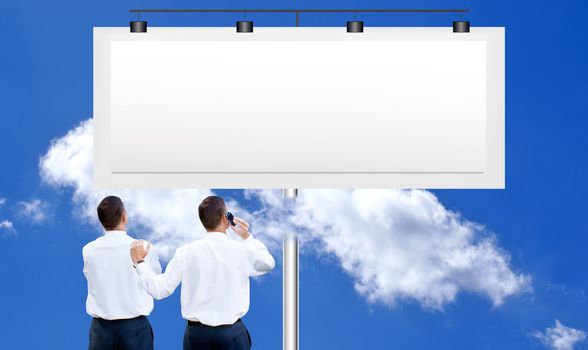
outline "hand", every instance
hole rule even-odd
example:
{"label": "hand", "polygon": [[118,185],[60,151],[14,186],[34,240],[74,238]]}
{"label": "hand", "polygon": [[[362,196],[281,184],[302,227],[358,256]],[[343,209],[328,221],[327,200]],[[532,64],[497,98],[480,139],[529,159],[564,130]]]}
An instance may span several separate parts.
{"label": "hand", "polygon": [[250,234],[248,230],[249,226],[247,222],[240,218],[236,217],[234,217],[234,222],[236,223],[236,227],[231,225],[231,229],[243,239],[244,239],[248,238]]}
{"label": "hand", "polygon": [[138,261],[142,260],[146,259],[145,258],[148,254],[151,248],[151,243],[148,242],[143,240],[136,240],[134,241],[133,241],[130,248],[130,252],[131,258],[133,262],[133,265],[136,265]]}

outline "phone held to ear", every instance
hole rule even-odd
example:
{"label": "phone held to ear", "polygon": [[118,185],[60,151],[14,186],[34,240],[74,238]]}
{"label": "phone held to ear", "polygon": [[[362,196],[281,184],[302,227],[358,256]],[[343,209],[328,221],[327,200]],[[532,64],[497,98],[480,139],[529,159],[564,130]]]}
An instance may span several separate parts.
{"label": "phone held to ear", "polygon": [[236,226],[235,222],[234,221],[234,216],[231,212],[227,212],[226,215],[227,218],[232,226]]}

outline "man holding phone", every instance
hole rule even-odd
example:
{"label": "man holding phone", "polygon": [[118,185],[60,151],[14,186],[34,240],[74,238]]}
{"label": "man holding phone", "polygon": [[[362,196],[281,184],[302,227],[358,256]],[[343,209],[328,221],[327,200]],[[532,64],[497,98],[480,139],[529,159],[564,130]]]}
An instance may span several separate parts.
{"label": "man holding phone", "polygon": [[[207,232],[204,238],[178,248],[163,274],[154,274],[143,262],[149,252],[150,245],[136,240],[131,246],[131,258],[139,276],[139,282],[152,297],[159,300],[172,294],[181,282],[181,305],[182,315],[188,322],[184,335],[183,349],[227,349],[238,350],[251,348],[251,339],[248,331],[241,319],[248,311],[250,298],[249,277],[265,274],[274,268],[275,261],[263,243],[252,236],[248,229],[248,223],[228,212],[223,199],[217,196],[209,196],[202,201],[198,208],[199,217]],[[241,241],[229,239],[226,232],[229,227],[240,236]]]}

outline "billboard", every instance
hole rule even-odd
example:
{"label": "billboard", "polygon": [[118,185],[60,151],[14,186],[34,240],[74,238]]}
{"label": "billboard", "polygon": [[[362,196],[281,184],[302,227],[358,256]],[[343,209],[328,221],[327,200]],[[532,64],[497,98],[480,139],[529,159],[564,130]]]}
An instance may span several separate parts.
{"label": "billboard", "polygon": [[234,27],[192,28],[150,28],[148,34],[129,33],[128,28],[94,27],[94,115],[95,141],[94,182],[101,187],[180,188],[184,187],[245,188],[504,188],[504,28],[472,28],[470,33],[453,33],[451,28],[409,28],[369,27],[362,33],[347,33],[344,28],[320,27],[313,28],[257,27],[254,33],[236,33]]}

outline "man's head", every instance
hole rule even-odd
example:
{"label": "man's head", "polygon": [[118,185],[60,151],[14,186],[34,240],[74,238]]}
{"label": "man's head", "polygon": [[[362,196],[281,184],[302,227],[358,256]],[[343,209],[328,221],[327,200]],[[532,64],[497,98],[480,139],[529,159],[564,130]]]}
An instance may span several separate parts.
{"label": "man's head", "polygon": [[206,231],[220,231],[225,232],[229,228],[230,224],[226,216],[227,209],[224,201],[222,197],[214,196],[209,196],[202,201],[198,208],[199,217]]}
{"label": "man's head", "polygon": [[125,209],[122,201],[119,197],[113,196],[108,196],[103,199],[97,207],[97,211],[98,217],[102,225],[106,231],[117,230],[124,230],[127,222],[127,218]]}

